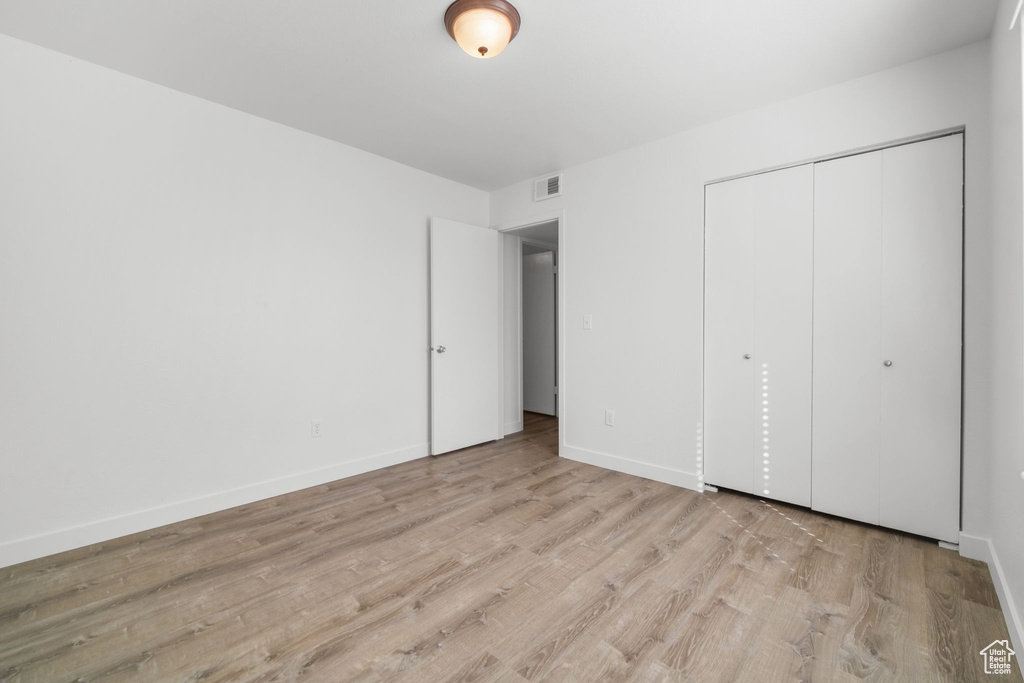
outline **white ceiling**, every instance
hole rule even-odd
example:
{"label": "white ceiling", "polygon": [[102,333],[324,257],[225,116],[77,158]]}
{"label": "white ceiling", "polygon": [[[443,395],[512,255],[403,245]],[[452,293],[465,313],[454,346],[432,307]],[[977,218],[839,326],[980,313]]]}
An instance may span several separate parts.
{"label": "white ceiling", "polygon": [[368,151],[487,190],[581,163],[722,117],[984,39],[990,34],[998,0],[514,0],[524,20],[520,34],[500,57],[481,61],[465,55],[445,32],[442,19],[448,0],[0,0],[0,32]]}
{"label": "white ceiling", "polygon": [[549,252],[553,250],[549,247],[540,246],[531,243],[523,242],[522,245],[522,253],[524,256]]}
{"label": "white ceiling", "polygon": [[558,220],[544,223],[536,224],[508,232],[512,234],[528,240],[545,244],[557,246],[558,242]]}

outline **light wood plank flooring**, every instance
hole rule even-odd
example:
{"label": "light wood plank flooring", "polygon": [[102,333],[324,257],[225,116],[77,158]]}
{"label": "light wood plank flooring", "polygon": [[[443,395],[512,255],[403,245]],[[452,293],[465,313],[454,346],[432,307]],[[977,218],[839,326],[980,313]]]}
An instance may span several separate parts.
{"label": "light wood plank flooring", "polygon": [[557,458],[555,420],[530,415],[524,432],[499,442],[402,465],[0,570],[0,681],[601,681],[985,681],[979,649],[1007,634],[986,567],[923,540],[732,494],[701,494]]}

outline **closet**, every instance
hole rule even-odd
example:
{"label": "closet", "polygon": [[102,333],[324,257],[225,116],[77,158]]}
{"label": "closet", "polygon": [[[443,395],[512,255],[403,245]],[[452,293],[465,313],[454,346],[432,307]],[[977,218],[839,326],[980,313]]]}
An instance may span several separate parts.
{"label": "closet", "polygon": [[706,187],[704,475],[708,483],[811,507],[816,510],[952,542],[959,540],[960,476],[963,141],[957,134],[715,184]]}

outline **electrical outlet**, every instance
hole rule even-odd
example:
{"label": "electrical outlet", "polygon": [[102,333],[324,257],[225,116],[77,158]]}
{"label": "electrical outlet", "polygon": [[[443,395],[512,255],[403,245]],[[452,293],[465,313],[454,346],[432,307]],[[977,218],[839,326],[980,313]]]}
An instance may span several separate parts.
{"label": "electrical outlet", "polygon": [[605,415],[605,424],[608,426],[615,426],[615,412],[611,410],[606,410]]}
{"label": "electrical outlet", "polygon": [[321,436],[321,422],[318,420],[311,422],[311,437],[316,438]]}

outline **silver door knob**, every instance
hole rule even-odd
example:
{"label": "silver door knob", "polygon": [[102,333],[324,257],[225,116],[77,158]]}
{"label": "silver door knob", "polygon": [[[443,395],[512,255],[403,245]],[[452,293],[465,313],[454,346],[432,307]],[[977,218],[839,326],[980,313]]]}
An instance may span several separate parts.
{"label": "silver door knob", "polygon": [[443,345],[441,346],[437,346],[435,349],[437,353],[441,354],[445,353],[446,349]]}
{"label": "silver door knob", "polygon": [[885,360],[883,364],[886,367],[891,367],[893,364],[891,360]]}
{"label": "silver door knob", "polygon": [[748,359],[747,360],[751,359],[751,354],[744,354],[744,359]]}

